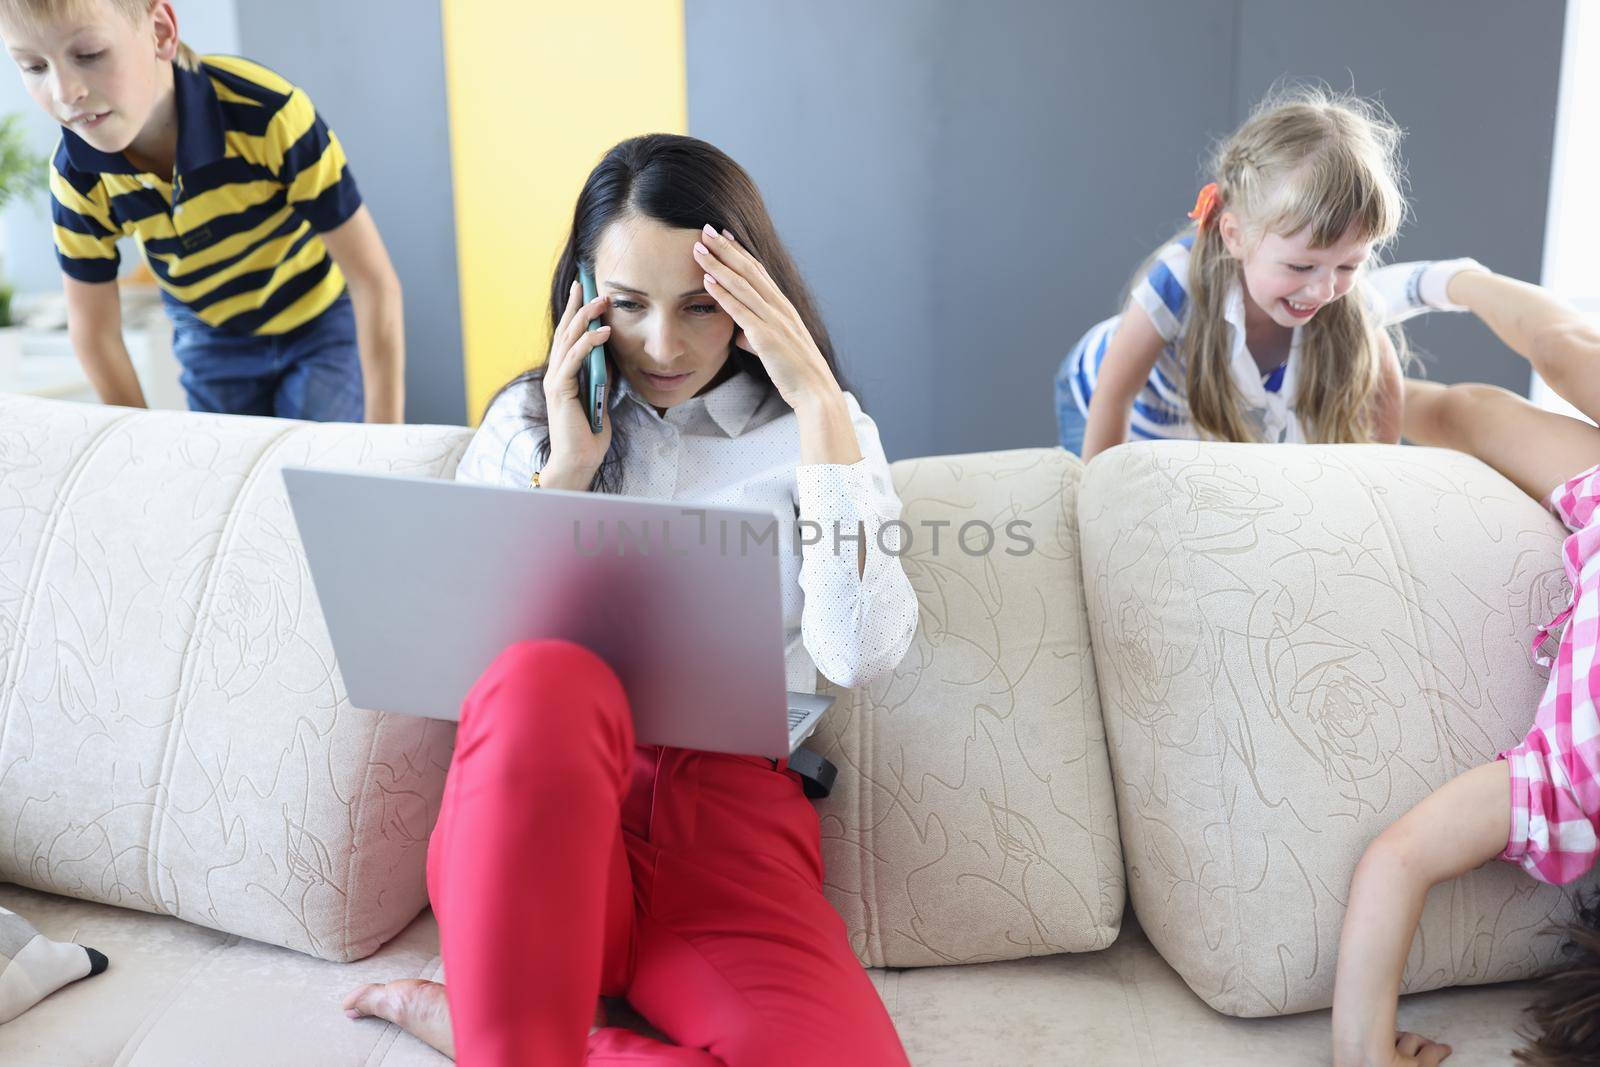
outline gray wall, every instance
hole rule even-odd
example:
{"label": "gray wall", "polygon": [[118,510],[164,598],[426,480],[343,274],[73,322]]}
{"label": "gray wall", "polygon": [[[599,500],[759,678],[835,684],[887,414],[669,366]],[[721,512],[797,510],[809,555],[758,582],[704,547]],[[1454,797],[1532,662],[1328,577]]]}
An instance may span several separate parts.
{"label": "gray wall", "polygon": [[[1417,0],[1401,5],[1354,0],[1332,5],[1301,0],[1000,0],[987,4],[956,0],[817,0],[805,5],[686,0],[690,131],[721,145],[753,173],[822,304],[847,374],[880,425],[890,458],[1055,443],[1051,382],[1060,357],[1085,328],[1108,314],[1138,261],[1181,223],[1202,178],[1199,162],[1280,76],[1315,78],[1382,98],[1405,128],[1416,215],[1394,251],[1397,258],[1472,254],[1511,274],[1539,277],[1564,6],[1560,0],[1504,5],[1488,0]],[[1483,330],[1460,321],[1426,321],[1410,332],[1416,347],[1440,353],[1430,369],[1435,378],[1490,380],[1524,391],[1528,379]]]}
{"label": "gray wall", "polygon": [[329,3],[324,0],[241,0],[238,6],[238,52],[271,67],[306,90],[343,143],[363,196],[376,220],[405,289],[407,354],[407,421],[463,424],[466,414],[447,106],[439,0],[393,0]]}

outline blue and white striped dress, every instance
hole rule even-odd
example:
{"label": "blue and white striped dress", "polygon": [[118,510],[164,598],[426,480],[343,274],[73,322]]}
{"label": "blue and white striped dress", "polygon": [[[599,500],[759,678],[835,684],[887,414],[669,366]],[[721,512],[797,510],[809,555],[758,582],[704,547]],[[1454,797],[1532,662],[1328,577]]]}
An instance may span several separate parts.
{"label": "blue and white striped dress", "polygon": [[[1189,311],[1188,270],[1193,237],[1191,233],[1163,247],[1133,289],[1131,298],[1149,317],[1165,344],[1143,389],[1135,396],[1130,413],[1130,440],[1195,439],[1202,435],[1188,416],[1184,361],[1177,349]],[[1225,306],[1225,316],[1232,329],[1231,374],[1242,398],[1246,415],[1255,418],[1262,440],[1274,442],[1305,442],[1305,432],[1292,407],[1296,362],[1302,330],[1294,327],[1289,354],[1284,363],[1263,375],[1245,345],[1243,290],[1236,282]],[[1104,357],[1122,316],[1118,315],[1095,325],[1072,349],[1062,363],[1056,381],[1058,410],[1071,402],[1086,416]]]}

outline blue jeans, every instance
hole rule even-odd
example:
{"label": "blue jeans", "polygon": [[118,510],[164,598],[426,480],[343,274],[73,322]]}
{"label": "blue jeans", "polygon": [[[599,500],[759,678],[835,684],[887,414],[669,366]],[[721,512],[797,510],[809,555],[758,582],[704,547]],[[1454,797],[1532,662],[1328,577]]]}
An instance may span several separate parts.
{"label": "blue jeans", "polygon": [[207,325],[186,306],[163,291],[166,312],[173,326],[173,350],[182,368],[181,380],[192,411],[260,415],[317,421],[361,422],[364,418],[364,394],[353,305],[345,293],[316,318],[282,335],[262,336],[232,333]]}
{"label": "blue jeans", "polygon": [[1075,371],[1078,352],[1075,348],[1064,360],[1058,372],[1055,384],[1055,399],[1059,442],[1062,448],[1081,457],[1086,426],[1086,416],[1079,408],[1070,385],[1070,375]]}

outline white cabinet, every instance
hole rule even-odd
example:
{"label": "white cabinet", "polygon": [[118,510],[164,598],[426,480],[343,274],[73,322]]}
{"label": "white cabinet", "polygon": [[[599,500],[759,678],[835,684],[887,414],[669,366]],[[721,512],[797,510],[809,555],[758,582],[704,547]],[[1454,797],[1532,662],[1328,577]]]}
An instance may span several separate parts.
{"label": "white cabinet", "polygon": [[[20,326],[0,328],[0,392],[88,402],[97,399],[73,350],[66,330]],[[158,306],[142,308],[135,316],[131,307],[125,307],[124,339],[150,408],[182,410],[188,406],[179,380],[180,369],[171,349],[171,326]]]}

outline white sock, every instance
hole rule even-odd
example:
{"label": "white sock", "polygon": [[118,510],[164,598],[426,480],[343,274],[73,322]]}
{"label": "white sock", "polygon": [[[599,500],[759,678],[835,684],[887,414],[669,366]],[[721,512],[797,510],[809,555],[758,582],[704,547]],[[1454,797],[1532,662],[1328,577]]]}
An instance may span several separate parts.
{"label": "white sock", "polygon": [[1371,272],[1366,280],[1380,296],[1386,309],[1385,323],[1392,325],[1428,311],[1464,311],[1465,307],[1449,301],[1447,294],[1449,282],[1464,270],[1488,270],[1472,257],[1439,261],[1422,261],[1392,264]]}
{"label": "white sock", "polygon": [[95,950],[70,942],[57,942],[46,937],[19,915],[0,907],[0,1024],[10,1021],[62,986],[91,975],[99,974],[107,968],[107,958]]}

